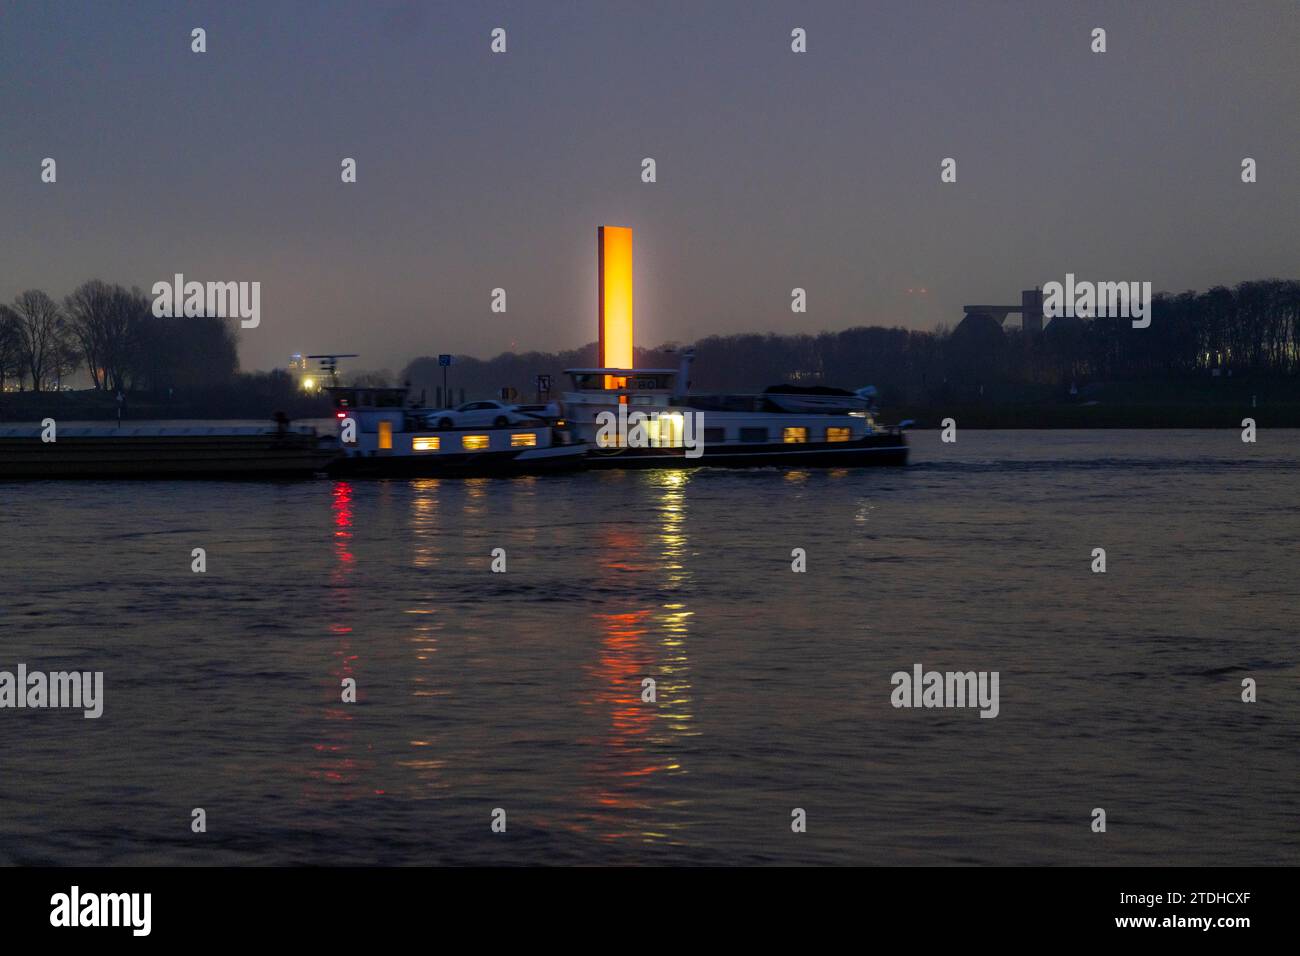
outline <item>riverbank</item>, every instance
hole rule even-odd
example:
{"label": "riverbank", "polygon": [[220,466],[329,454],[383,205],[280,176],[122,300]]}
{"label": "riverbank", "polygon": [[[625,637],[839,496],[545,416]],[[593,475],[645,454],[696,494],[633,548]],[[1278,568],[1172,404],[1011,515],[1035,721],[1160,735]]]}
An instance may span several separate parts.
{"label": "riverbank", "polygon": [[992,388],[980,399],[902,403],[885,407],[885,421],[913,419],[919,429],[939,427],[944,418],[953,418],[960,426],[976,428],[1036,429],[1149,428],[1165,429],[1241,427],[1243,418],[1253,418],[1260,427],[1300,427],[1300,382],[1290,379],[1260,379],[1199,376],[1180,380],[1092,383],[1079,388],[1076,395],[1066,397],[1051,389],[1025,386]]}
{"label": "riverbank", "polygon": [[[328,397],[309,395],[301,392],[267,393],[254,389],[243,392],[236,389],[215,389],[182,397],[158,399],[146,394],[131,393],[122,404],[122,421],[190,421],[269,420],[278,412],[283,412],[291,419],[328,418],[333,411]],[[0,422],[12,424],[38,422],[47,417],[85,422],[115,421],[118,416],[118,404],[114,395],[106,392],[88,389],[73,391],[41,392],[6,392],[0,395]]]}
{"label": "riverbank", "polygon": [[[962,427],[990,429],[1167,429],[1240,427],[1244,418],[1253,418],[1259,427],[1300,428],[1300,382],[1200,381],[1096,384],[1087,386],[1068,402],[1028,388],[1006,389],[981,400],[885,404],[880,418],[886,425],[910,419],[916,428],[937,428],[949,417]],[[281,411],[294,421],[331,418],[332,408],[329,398],[298,393],[286,394],[232,393],[224,392],[163,401],[132,394],[123,405],[123,422],[206,421],[264,421]],[[86,390],[57,392],[7,392],[0,396],[0,423],[37,423],[48,416],[63,421],[97,422],[117,419],[117,400],[108,393]]]}
{"label": "riverbank", "polygon": [[888,423],[911,419],[915,428],[939,428],[944,418],[953,418],[960,427],[990,429],[1143,429],[1240,428],[1243,419],[1252,418],[1260,428],[1300,428],[1300,403],[1260,403],[1253,407],[1247,403],[1239,405],[1041,405],[1037,406],[956,404],[948,406],[905,407],[887,410],[881,419]]}

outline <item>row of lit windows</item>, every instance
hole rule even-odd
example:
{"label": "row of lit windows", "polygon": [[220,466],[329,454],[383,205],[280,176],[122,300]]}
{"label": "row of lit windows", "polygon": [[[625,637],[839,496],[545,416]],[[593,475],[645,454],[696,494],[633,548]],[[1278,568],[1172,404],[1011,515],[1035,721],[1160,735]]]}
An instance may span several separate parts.
{"label": "row of lit windows", "polygon": [[[461,436],[462,449],[468,451],[488,450],[490,443],[490,436],[485,434],[469,434]],[[441,436],[417,436],[412,437],[412,450],[416,452],[437,451],[441,450]],[[537,447],[537,435],[531,431],[521,433],[512,433],[510,444],[512,448],[531,447]]]}
{"label": "row of lit windows", "polygon": [[[852,440],[852,433],[850,427],[836,426],[828,426],[825,430],[825,442],[846,442]],[[808,439],[808,429],[804,427],[785,427],[783,431],[783,442],[788,443],[806,443]]]}
{"label": "row of lit windows", "polygon": [[[738,440],[743,443],[766,443],[770,441],[769,429],[765,427],[740,427],[738,431]],[[853,441],[852,428],[845,426],[830,426],[825,428],[823,441],[832,443]],[[807,443],[809,439],[809,428],[805,426],[791,426],[782,428],[782,442],[787,443]],[[726,440],[726,429],[719,427],[706,427],[703,431],[703,440],[705,445],[723,444]],[[597,436],[597,442],[600,447],[619,447],[621,443],[616,436],[607,436],[602,433]],[[680,444],[680,436],[676,436],[676,440],[670,439],[661,443],[669,447],[675,447]],[[659,445],[658,436],[652,435],[652,445]]]}
{"label": "row of lit windows", "polygon": [[[441,436],[428,436],[412,436],[412,450],[418,452],[441,451]],[[782,429],[782,443],[808,443],[810,430],[805,426],[789,426]],[[467,451],[486,450],[490,444],[490,436],[483,434],[461,435],[461,447]],[[852,429],[844,426],[828,426],[825,430],[824,441],[830,443],[852,441]],[[739,441],[744,442],[765,442],[769,440],[768,429],[761,427],[739,429]],[[511,433],[511,447],[536,447],[538,437],[532,432]],[[704,438],[706,444],[724,442],[724,429],[706,428]],[[380,449],[391,449],[391,426],[384,428],[388,423],[381,423],[379,445]]]}
{"label": "row of lit windows", "polygon": [[[761,443],[770,441],[768,429],[763,427],[741,427],[738,434],[739,441],[749,443]],[[809,428],[805,426],[790,426],[782,428],[782,442],[787,443],[807,443],[809,439]],[[852,429],[846,426],[830,426],[825,428],[824,442],[847,442],[852,440]],[[724,439],[724,429],[705,428],[705,443],[721,443]]]}
{"label": "row of lit windows", "polygon": [[[783,427],[782,439],[784,443],[807,443],[809,439],[809,429],[804,426]],[[824,442],[847,442],[852,440],[852,433],[851,428],[842,426],[828,426],[825,430]],[[742,433],[742,441],[755,439],[747,439]]]}

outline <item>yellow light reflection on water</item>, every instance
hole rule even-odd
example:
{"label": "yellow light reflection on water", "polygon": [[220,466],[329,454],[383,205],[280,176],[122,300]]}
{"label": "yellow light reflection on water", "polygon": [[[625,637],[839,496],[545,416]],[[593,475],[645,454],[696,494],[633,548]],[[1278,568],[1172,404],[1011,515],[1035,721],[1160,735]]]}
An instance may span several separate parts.
{"label": "yellow light reflection on water", "polygon": [[[690,573],[685,564],[689,549],[687,529],[687,490],[691,475],[687,472],[674,470],[660,473],[655,480],[660,495],[658,508],[660,552],[660,565],[665,573],[664,589],[672,593],[676,599],[664,602],[656,615],[661,653],[658,679],[658,715],[674,736],[694,736],[697,732],[692,728],[691,686],[689,678],[688,640],[691,619],[694,615],[685,602],[685,595],[690,583]],[[674,772],[686,772],[679,762],[674,761],[666,770]]]}

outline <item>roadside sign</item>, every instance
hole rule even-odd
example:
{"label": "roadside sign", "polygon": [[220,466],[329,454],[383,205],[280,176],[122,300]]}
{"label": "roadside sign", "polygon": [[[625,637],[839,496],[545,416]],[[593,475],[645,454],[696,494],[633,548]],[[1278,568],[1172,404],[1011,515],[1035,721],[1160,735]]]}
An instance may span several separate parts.
{"label": "roadside sign", "polygon": [[438,357],[439,365],[443,367],[451,366],[453,359],[451,354],[440,354]]}

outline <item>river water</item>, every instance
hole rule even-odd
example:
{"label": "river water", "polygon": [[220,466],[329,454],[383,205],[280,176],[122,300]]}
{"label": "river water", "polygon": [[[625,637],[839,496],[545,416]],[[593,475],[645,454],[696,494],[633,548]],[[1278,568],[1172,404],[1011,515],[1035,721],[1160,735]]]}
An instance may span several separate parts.
{"label": "river water", "polygon": [[[252,483],[0,483],[0,669],[104,671],[104,714],[96,720],[68,710],[0,709],[0,863],[437,863],[1294,864],[1300,861],[1300,696],[1297,639],[1300,432],[1263,430],[1251,446],[1235,431],[961,432],[955,445],[918,432],[907,469],[606,472],[518,479]],[[924,669],[999,672],[999,715],[985,720],[975,708],[893,708],[891,674]],[[1106,549],[1106,573],[1092,573],[1094,547]],[[1258,702],[1242,702],[1243,679],[1256,681]],[[1094,808],[1106,810],[1106,833],[1092,832]],[[356,680],[357,703],[340,699],[346,678]],[[806,552],[807,572],[791,571],[794,548]],[[205,549],[206,572],[192,571],[193,548]],[[207,832],[192,832],[193,810],[204,809]],[[806,812],[806,832],[792,832],[794,809]],[[493,549],[504,549],[505,572],[492,571]]]}

